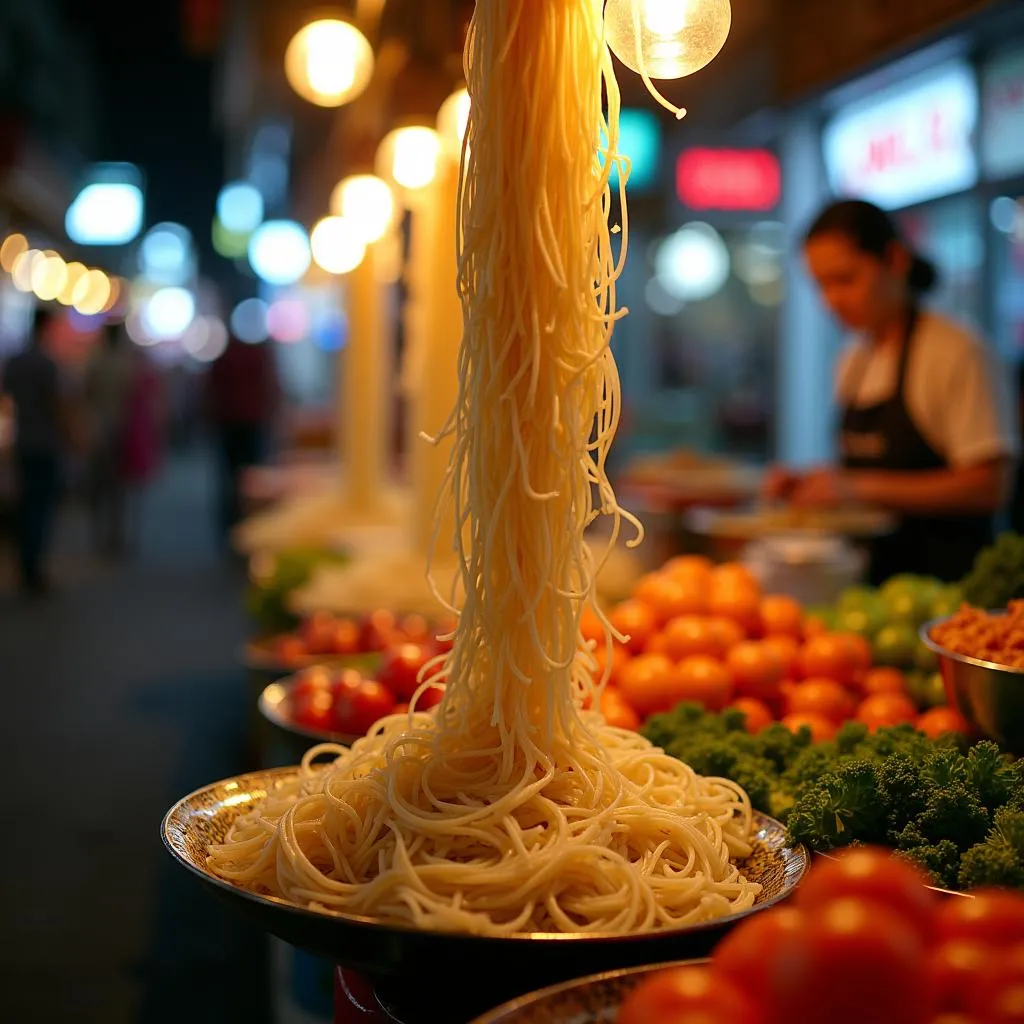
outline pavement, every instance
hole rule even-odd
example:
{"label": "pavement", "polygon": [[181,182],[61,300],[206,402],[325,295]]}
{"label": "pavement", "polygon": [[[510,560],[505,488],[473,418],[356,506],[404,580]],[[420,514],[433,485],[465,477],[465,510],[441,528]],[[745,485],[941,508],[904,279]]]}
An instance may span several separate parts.
{"label": "pavement", "polygon": [[277,1024],[268,940],[214,900],[164,852],[158,831],[163,814],[176,799],[202,784],[246,770],[247,690],[237,656],[247,630],[241,606],[244,572],[217,549],[213,527],[213,481],[207,459],[197,453],[174,459],[140,502],[138,550],[126,561],[107,565],[90,555],[83,516],[72,509],[63,514],[53,564],[56,588],[49,597],[29,602],[14,593],[9,566],[0,571],[0,771],[0,946],[0,1020],[14,1024],[161,1024],[165,1022]]}

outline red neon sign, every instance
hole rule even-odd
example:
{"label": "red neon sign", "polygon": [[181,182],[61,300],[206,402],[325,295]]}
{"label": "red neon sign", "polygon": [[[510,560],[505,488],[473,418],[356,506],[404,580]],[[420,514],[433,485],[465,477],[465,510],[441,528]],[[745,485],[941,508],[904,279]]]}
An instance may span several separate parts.
{"label": "red neon sign", "polygon": [[676,178],[678,198],[689,208],[696,210],[747,211],[765,212],[775,208],[781,199],[781,170],[778,160],[773,153],[762,149],[746,150],[697,148],[683,152],[678,159]]}

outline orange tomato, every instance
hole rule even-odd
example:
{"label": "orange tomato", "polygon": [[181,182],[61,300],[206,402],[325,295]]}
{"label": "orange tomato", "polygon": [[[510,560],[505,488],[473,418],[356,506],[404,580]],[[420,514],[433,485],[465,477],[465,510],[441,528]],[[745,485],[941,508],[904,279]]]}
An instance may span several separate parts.
{"label": "orange tomato", "polygon": [[618,688],[627,701],[643,719],[656,712],[672,709],[677,701],[675,695],[677,690],[676,667],[670,659],[661,654],[644,654],[632,659],[621,671]]}
{"label": "orange tomato", "polygon": [[800,654],[800,646],[797,640],[791,636],[780,634],[765,636],[761,642],[776,653],[783,662],[785,671],[785,678],[791,679],[796,677]]}
{"label": "orange tomato", "polygon": [[660,572],[651,572],[640,577],[635,585],[631,597],[652,606],[662,589],[664,583],[670,578],[667,574]]}
{"label": "orange tomato", "polygon": [[739,586],[751,588],[759,592],[759,584],[756,578],[748,568],[740,563],[730,562],[716,566],[711,571],[711,584],[712,588]]}
{"label": "orange tomato", "polygon": [[610,685],[605,687],[600,699],[600,710],[610,726],[637,731],[641,724],[641,718],[619,689]]}
{"label": "orange tomato", "polygon": [[786,716],[781,720],[781,724],[794,733],[798,732],[803,726],[808,726],[814,743],[824,742],[833,738],[837,731],[837,727],[831,720],[820,714],[810,713],[794,713]]}
{"label": "orange tomato", "polygon": [[667,623],[662,634],[664,638],[664,653],[677,661],[692,655],[709,655],[713,657],[722,657],[725,652],[720,636],[707,617],[701,616],[686,615],[676,617]]}
{"label": "orange tomato", "polygon": [[696,555],[684,555],[671,558],[664,566],[662,571],[667,575],[685,582],[695,582],[705,586],[709,586],[713,564],[707,557]]}
{"label": "orange tomato", "polygon": [[637,600],[628,600],[613,608],[609,618],[614,629],[627,638],[626,645],[631,652],[637,654],[643,651],[658,625],[656,615],[648,605]]}
{"label": "orange tomato", "polygon": [[915,724],[916,729],[932,738],[936,738],[944,733],[951,732],[967,735],[971,732],[968,722],[955,709],[948,707],[935,707],[922,714],[917,720]]}
{"label": "orange tomato", "polygon": [[858,672],[859,656],[845,636],[829,633],[810,638],[801,652],[799,667],[801,674],[806,678],[821,677],[828,678],[845,685],[852,684]]}
{"label": "orange tomato", "polygon": [[837,724],[841,723],[851,717],[855,709],[854,701],[842,685],[830,679],[818,679],[812,678],[793,687],[787,698],[787,706],[790,714],[815,714],[820,715]]}
{"label": "orange tomato", "polygon": [[[622,645],[616,642],[612,645],[610,658],[611,668],[608,683],[615,686],[623,668],[629,661],[631,656],[628,650]],[[602,641],[593,652],[597,667],[594,680],[600,682],[609,659],[608,649]]]}
{"label": "orange tomato", "polygon": [[838,641],[845,646],[850,660],[854,667],[855,676],[869,671],[872,666],[873,656],[871,645],[866,638],[856,633],[848,632],[835,633]]}
{"label": "orange tomato", "polygon": [[597,643],[599,647],[603,645],[605,637],[604,626],[593,608],[587,605],[582,612],[580,626],[580,631],[584,640]]}
{"label": "orange tomato", "polygon": [[785,667],[781,658],[772,648],[757,641],[744,641],[731,649],[728,653],[726,663],[734,678],[737,690],[741,695],[753,697],[762,700],[773,700],[781,694],[781,684],[784,678]]}
{"label": "orange tomato", "polygon": [[761,731],[774,721],[771,711],[764,703],[756,699],[747,697],[741,697],[732,702],[731,707],[743,712],[745,716],[745,728],[748,733],[755,734]]}
{"label": "orange tomato", "polygon": [[734,692],[734,681],[729,671],[718,659],[705,655],[695,655],[684,659],[676,666],[674,695],[675,699],[673,705],[685,701],[695,701],[712,711],[720,711],[727,705]]}
{"label": "orange tomato", "polygon": [[731,584],[720,586],[713,586],[710,592],[708,607],[710,614],[730,619],[738,624],[749,634],[757,633],[760,629],[760,597],[756,587],[740,584]]}
{"label": "orange tomato", "polygon": [[860,681],[859,687],[865,695],[880,693],[906,694],[906,680],[903,672],[896,668],[883,666],[873,668],[867,671]]}
{"label": "orange tomato", "polygon": [[643,602],[651,608],[659,625],[663,625],[673,618],[683,615],[698,615],[706,613],[708,609],[708,598],[706,588],[692,582],[685,582],[665,576],[661,576],[645,588]]}
{"label": "orange tomato", "polygon": [[662,654],[667,656],[667,646],[665,632],[657,632],[650,638],[645,649],[645,653],[655,653]]}
{"label": "orange tomato", "polygon": [[864,699],[857,709],[856,718],[869,727],[872,732],[879,728],[914,722],[917,717],[917,709],[909,697],[890,693],[876,693]]}
{"label": "orange tomato", "polygon": [[815,616],[811,615],[806,617],[803,622],[802,629],[803,640],[808,641],[813,638],[828,633],[828,626],[823,620]]}
{"label": "orange tomato", "polygon": [[726,652],[747,638],[744,630],[740,624],[731,619],[718,616],[712,616],[708,618],[709,628],[717,640],[722,651]]}
{"label": "orange tomato", "polygon": [[762,631],[766,636],[781,635],[797,638],[802,637],[803,613],[802,606],[792,598],[782,595],[769,595],[761,598],[759,611]]}

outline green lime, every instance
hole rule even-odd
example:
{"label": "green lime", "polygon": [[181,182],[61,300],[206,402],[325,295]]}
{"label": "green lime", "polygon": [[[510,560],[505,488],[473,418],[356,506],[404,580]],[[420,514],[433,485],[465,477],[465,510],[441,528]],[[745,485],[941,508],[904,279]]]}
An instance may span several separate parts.
{"label": "green lime", "polygon": [[933,672],[927,677],[924,690],[922,702],[924,706],[929,707],[944,706],[947,702],[946,693],[944,683],[940,672]]}
{"label": "green lime", "polygon": [[853,586],[842,591],[837,602],[837,610],[844,610],[861,609],[867,605],[877,603],[877,594],[872,588],[864,586]]}
{"label": "green lime", "polygon": [[885,626],[876,633],[872,646],[875,660],[880,665],[896,667],[905,667],[913,664],[918,641],[915,629],[911,625],[896,622]]}
{"label": "green lime", "polygon": [[871,637],[887,623],[886,610],[883,604],[873,596],[858,607],[839,608],[835,618],[837,630],[851,632],[867,637]]}
{"label": "green lime", "polygon": [[894,624],[904,623],[914,626],[918,624],[920,616],[920,607],[916,591],[909,589],[896,588],[883,592],[883,600],[886,611],[886,617],[889,623]]}
{"label": "green lime", "polygon": [[943,618],[954,614],[961,606],[963,602],[963,597],[960,587],[955,585],[950,585],[939,589],[933,597],[929,611],[929,618]]}

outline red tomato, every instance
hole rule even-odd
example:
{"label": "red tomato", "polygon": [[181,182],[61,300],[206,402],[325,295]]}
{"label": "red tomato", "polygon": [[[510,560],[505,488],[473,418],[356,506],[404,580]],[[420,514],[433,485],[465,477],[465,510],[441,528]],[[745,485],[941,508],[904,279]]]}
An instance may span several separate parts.
{"label": "red tomato", "polygon": [[915,926],[883,905],[859,898],[842,898],[825,904],[809,915],[806,927],[788,937],[774,959],[777,965],[770,980],[771,1002],[774,1020],[805,1024],[923,1024],[927,1019],[927,1002],[924,991],[926,948]]}
{"label": "red tomato", "polygon": [[972,892],[972,899],[949,899],[940,906],[936,918],[936,935],[941,942],[959,939],[975,940],[989,946],[1000,947],[1024,942],[1024,896],[998,889],[979,889]]}
{"label": "red tomato", "polygon": [[300,628],[300,634],[310,655],[322,655],[334,653],[335,617],[328,612],[318,611],[309,617]]}
{"label": "red tomato", "polygon": [[993,952],[983,944],[970,940],[954,940],[932,949],[928,958],[926,983],[934,1013],[960,1012],[965,1009],[969,992],[976,986],[978,978],[990,962]]}
{"label": "red tomato", "polygon": [[337,692],[333,710],[334,727],[337,732],[353,735],[363,735],[381,718],[394,712],[396,702],[394,694],[386,687],[376,681],[364,681],[354,688],[346,688]]}
{"label": "red tomato", "polygon": [[657,712],[671,709],[676,704],[675,666],[671,660],[660,654],[644,654],[633,659],[620,673],[619,688],[627,701],[642,718]]}
{"label": "red tomato", "polygon": [[970,988],[967,999],[967,1010],[983,1024],[1021,1024],[1024,1020],[1024,945],[1019,944],[1006,949],[997,951],[990,949],[988,965]]}
{"label": "red tomato", "polygon": [[362,633],[359,624],[350,619],[340,619],[334,623],[333,640],[333,653],[340,655],[351,655],[360,653],[361,649]]}
{"label": "red tomato", "polygon": [[650,638],[657,628],[658,624],[656,615],[649,606],[637,600],[626,600],[613,609],[609,618],[614,629],[627,638],[626,645],[632,653],[637,654],[643,652]]}
{"label": "red tomato", "polygon": [[781,634],[767,635],[761,642],[766,647],[775,652],[782,661],[784,666],[784,675],[786,679],[792,679],[796,677],[800,654],[800,646],[797,640],[790,636]]}
{"label": "red tomato", "polygon": [[761,629],[760,610],[760,596],[756,586],[737,583],[733,584],[712,585],[708,609],[713,616],[727,618],[737,623],[747,634],[758,635]]}
{"label": "red tomato", "polygon": [[713,973],[738,987],[752,999],[764,1006],[770,996],[771,978],[779,966],[776,959],[786,947],[789,938],[798,934],[807,924],[806,915],[794,908],[786,906],[756,915],[728,933],[725,939],[715,948],[712,966]]}
{"label": "red tomato", "polygon": [[675,686],[672,695],[673,706],[681,702],[696,702],[715,712],[722,710],[734,695],[734,681],[727,667],[715,658],[704,655],[695,655],[684,659],[676,666],[674,676]]}
{"label": "red tomato", "polygon": [[422,669],[435,655],[431,649],[421,644],[403,643],[388,650],[378,673],[378,680],[393,692],[398,699],[410,701],[420,684],[419,676]]}
{"label": "red tomato", "polygon": [[296,635],[288,634],[276,638],[273,645],[274,653],[279,662],[286,667],[297,666],[307,659],[309,655],[305,643],[302,638]]}
{"label": "red tomato", "polygon": [[851,684],[857,674],[860,662],[859,657],[847,639],[840,635],[827,633],[809,638],[802,651],[800,659],[800,672],[806,678],[829,678],[845,685]]}
{"label": "red tomato", "polygon": [[304,697],[314,692],[329,689],[334,678],[330,669],[325,666],[320,665],[307,668],[296,676],[291,691],[292,699]]}
{"label": "red tomato", "polygon": [[781,691],[780,687],[784,677],[785,667],[779,655],[770,647],[759,641],[744,641],[731,649],[728,653],[726,663],[734,678],[737,691],[742,695],[764,700],[771,700],[779,696]]}
{"label": "red tomato", "polygon": [[737,698],[730,706],[743,712],[745,716],[745,728],[748,733],[755,734],[761,731],[773,722],[773,717],[770,710],[764,703],[753,698]]}
{"label": "red tomato", "polygon": [[704,655],[720,659],[725,653],[720,634],[711,624],[711,620],[703,616],[686,615],[673,618],[667,623],[662,634],[664,638],[664,653],[677,661],[693,655]]}
{"label": "red tomato", "polygon": [[648,584],[642,597],[638,591],[638,599],[650,607],[654,613],[660,626],[674,618],[686,615],[704,615],[708,610],[708,595],[707,588],[698,582],[690,580],[685,581],[659,574]]}
{"label": "red tomato", "polygon": [[696,555],[684,555],[675,557],[666,562],[662,570],[665,575],[686,582],[695,582],[706,587],[710,585],[713,563],[707,557]]}
{"label": "red tomato", "polygon": [[718,616],[709,616],[708,621],[710,630],[723,651],[727,652],[732,648],[746,639],[746,633],[740,624],[731,619]]}
{"label": "red tomato", "polygon": [[784,635],[799,639],[802,635],[803,610],[799,602],[787,596],[779,595],[767,595],[761,599],[759,611],[762,631],[766,635]]}
{"label": "red tomato", "polygon": [[787,706],[790,714],[810,714],[821,715],[833,723],[840,724],[852,716],[854,709],[854,702],[841,684],[829,679],[809,679],[794,686],[789,692],[787,698]]}
{"label": "red tomato", "polygon": [[397,627],[397,632],[405,641],[426,644],[432,640],[432,632],[429,622],[424,616],[417,614],[410,614],[402,617]]}
{"label": "red tomato", "polygon": [[332,713],[333,698],[330,686],[316,681],[303,688],[298,684],[292,691],[290,699],[291,713],[295,722],[307,728],[328,731],[332,729]]}
{"label": "red tomato", "polygon": [[930,941],[933,925],[933,917],[937,904],[935,893],[928,888],[928,879],[908,862],[894,857],[887,850],[868,847],[855,847],[837,852],[834,860],[824,860],[818,863],[798,889],[796,899],[801,909],[810,915],[836,899],[848,898],[874,901],[903,918],[917,930],[923,941]]}
{"label": "red tomato", "polygon": [[609,685],[603,691],[600,700],[600,709],[606,720],[610,726],[637,731],[641,725],[641,718],[618,689]]}
{"label": "red tomato", "polygon": [[660,972],[643,982],[628,995],[620,1007],[616,1024],[731,1024],[758,1024],[761,1016],[746,995],[715,976],[708,967],[681,967]]}
{"label": "red tomato", "polygon": [[[631,659],[628,650],[620,644],[614,643],[611,649],[611,668],[608,680],[609,685],[617,685],[621,672]],[[597,668],[594,677],[598,683],[602,680],[604,671],[609,658],[608,650],[602,641],[592,653],[597,664]]]}
{"label": "red tomato", "polygon": [[952,732],[966,735],[970,734],[970,727],[967,722],[955,709],[947,707],[935,707],[925,712],[917,719],[915,726],[917,730],[932,738],[936,738],[945,733]]}
{"label": "red tomato", "polygon": [[890,693],[876,693],[864,699],[857,709],[856,718],[874,731],[879,728],[914,722],[917,717],[917,709],[909,697]]}
{"label": "red tomato", "polygon": [[393,714],[407,714],[410,709],[410,705],[407,703],[400,703],[395,705],[393,712]]}
{"label": "red tomato", "polygon": [[376,652],[381,651],[395,641],[397,630],[396,618],[392,612],[382,609],[373,612],[364,619],[361,626],[361,633],[360,650],[364,652]]}
{"label": "red tomato", "polygon": [[858,688],[866,695],[878,693],[892,693],[905,695],[907,691],[906,684],[906,679],[903,673],[897,668],[883,666],[870,669],[862,678]]}
{"label": "red tomato", "polygon": [[871,669],[873,658],[873,654],[870,642],[864,637],[854,632],[841,632],[834,635],[845,650],[849,660],[853,666],[854,676],[861,676]]}
{"label": "red tomato", "polygon": [[837,731],[837,726],[832,720],[820,714],[810,713],[795,713],[784,716],[781,720],[781,724],[795,734],[805,726],[810,730],[813,743],[826,742],[834,737]]}

